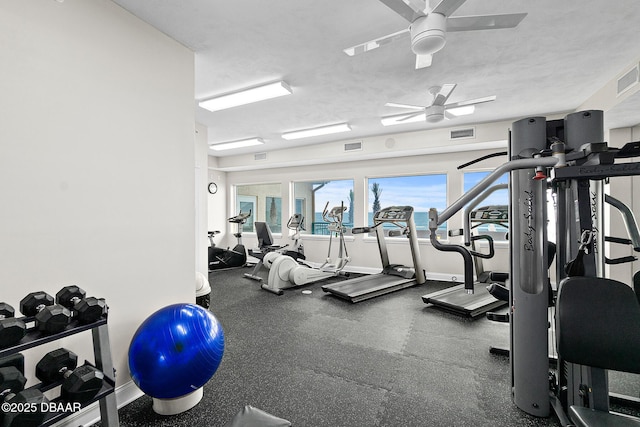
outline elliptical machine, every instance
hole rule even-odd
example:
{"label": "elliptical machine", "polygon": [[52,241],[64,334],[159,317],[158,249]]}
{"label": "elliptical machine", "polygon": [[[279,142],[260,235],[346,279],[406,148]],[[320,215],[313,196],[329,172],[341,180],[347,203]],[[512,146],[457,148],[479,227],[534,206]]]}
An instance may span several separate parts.
{"label": "elliptical machine", "polygon": [[246,266],[247,260],[246,247],[242,243],[242,230],[241,226],[246,223],[247,219],[251,216],[251,210],[247,213],[241,212],[237,215],[228,219],[228,223],[235,223],[237,226],[237,232],[233,234],[237,239],[237,243],[233,249],[225,249],[217,247],[214,242],[213,237],[221,231],[209,231],[208,235],[210,242],[210,246],[208,249],[208,254],[209,272],[216,270],[235,268]]}
{"label": "elliptical machine", "polygon": [[305,230],[304,223],[304,216],[299,213],[294,213],[289,219],[286,227],[294,232],[290,237],[293,242],[292,246],[283,253],[297,260],[303,260],[305,259],[303,243],[300,234],[300,232]]}
{"label": "elliptical machine", "polygon": [[[290,256],[273,252],[266,255],[264,259],[264,265],[270,269],[267,283],[260,286],[263,289],[278,295],[283,295],[283,289],[299,286],[316,282],[340,275],[347,275],[342,271],[350,259],[348,255],[344,237],[346,230],[343,224],[343,216],[347,208],[342,204],[328,211],[328,201],[323,210],[322,218],[328,225],[330,236],[328,253],[325,262],[318,268],[314,268],[308,265],[299,263]],[[338,256],[335,260],[331,258],[332,239],[334,234],[339,238],[339,251]],[[298,256],[299,261],[303,260]]]}

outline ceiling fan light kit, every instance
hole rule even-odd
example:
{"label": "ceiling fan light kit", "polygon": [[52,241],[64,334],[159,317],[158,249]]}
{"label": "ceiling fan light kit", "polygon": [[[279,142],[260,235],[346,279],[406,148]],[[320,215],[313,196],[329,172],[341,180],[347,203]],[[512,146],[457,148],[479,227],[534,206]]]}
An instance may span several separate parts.
{"label": "ceiling fan light kit", "polygon": [[437,13],[432,13],[424,17],[418,18],[410,25],[411,43],[412,51],[417,55],[424,55],[436,53],[442,49],[446,43],[446,20],[445,16]]}
{"label": "ceiling fan light kit", "polygon": [[442,121],[444,118],[445,109],[444,105],[432,105],[426,109],[426,121],[430,123],[436,123]]}

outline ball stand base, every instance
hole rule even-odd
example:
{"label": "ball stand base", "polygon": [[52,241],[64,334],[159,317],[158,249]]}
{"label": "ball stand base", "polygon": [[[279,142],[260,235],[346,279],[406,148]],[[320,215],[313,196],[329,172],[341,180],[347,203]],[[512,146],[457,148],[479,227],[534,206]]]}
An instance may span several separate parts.
{"label": "ball stand base", "polygon": [[193,392],[177,398],[167,399],[153,398],[152,410],[160,415],[175,415],[186,411],[192,408],[199,403],[203,396],[203,388],[201,387]]}

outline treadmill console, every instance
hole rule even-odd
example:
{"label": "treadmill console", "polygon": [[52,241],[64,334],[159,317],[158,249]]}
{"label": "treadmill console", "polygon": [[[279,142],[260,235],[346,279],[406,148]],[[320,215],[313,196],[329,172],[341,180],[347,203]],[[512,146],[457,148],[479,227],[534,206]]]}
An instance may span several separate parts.
{"label": "treadmill console", "polygon": [[413,212],[413,208],[410,206],[393,206],[382,209],[375,214],[374,220],[379,222],[388,221],[408,221],[411,216]]}
{"label": "treadmill console", "polygon": [[470,214],[470,221],[478,223],[499,223],[504,222],[508,220],[508,205],[495,205],[491,206],[485,206],[472,211]]}

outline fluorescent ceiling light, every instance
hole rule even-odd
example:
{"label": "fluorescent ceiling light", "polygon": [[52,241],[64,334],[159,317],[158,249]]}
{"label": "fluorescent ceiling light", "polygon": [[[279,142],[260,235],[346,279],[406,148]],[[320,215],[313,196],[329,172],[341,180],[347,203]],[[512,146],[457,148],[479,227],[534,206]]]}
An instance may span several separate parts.
{"label": "fluorescent ceiling light", "polygon": [[466,105],[468,106],[463,106],[455,108],[451,108],[446,110],[447,112],[452,114],[456,116],[466,115],[474,113],[475,109],[475,105]]}
{"label": "fluorescent ceiling light", "polygon": [[283,81],[277,82],[236,92],[224,95],[199,102],[199,106],[210,111],[217,111],[264,100],[292,94],[291,88]]}
{"label": "fluorescent ceiling light", "polygon": [[281,135],[284,139],[288,140],[297,139],[330,134],[351,131],[351,127],[347,123],[338,124],[309,129],[285,133]]}
{"label": "fluorescent ceiling light", "polygon": [[231,142],[215,144],[210,144],[209,148],[216,151],[245,147],[253,146],[257,145],[264,144],[264,141],[260,138],[253,138]]}
{"label": "fluorescent ceiling light", "polygon": [[383,126],[387,126],[404,124],[418,122],[426,122],[426,113],[420,114],[405,120],[401,120],[412,115],[416,113],[411,113],[409,114],[404,114],[385,117],[381,118],[381,122]]}

